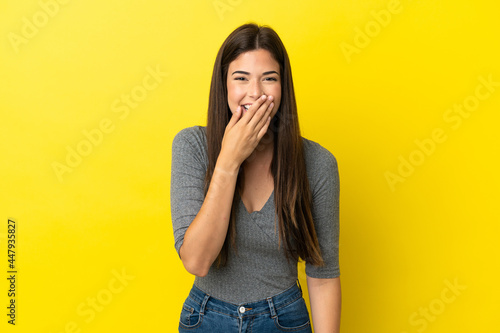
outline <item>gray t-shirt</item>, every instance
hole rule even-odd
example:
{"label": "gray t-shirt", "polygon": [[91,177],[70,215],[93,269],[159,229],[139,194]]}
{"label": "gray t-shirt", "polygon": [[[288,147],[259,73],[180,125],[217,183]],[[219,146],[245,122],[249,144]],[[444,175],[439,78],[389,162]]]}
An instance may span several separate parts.
{"label": "gray t-shirt", "polygon": [[[292,259],[288,262],[284,254],[283,245],[278,248],[278,224],[275,231],[274,190],[261,210],[249,213],[239,199],[236,222],[236,237],[237,255],[230,249],[227,265],[218,269],[213,264],[206,277],[195,277],[195,285],[202,290],[214,297],[229,302],[237,304],[259,300],[280,293],[295,283],[297,279],[297,262]],[[328,150],[315,142],[302,137],[305,156],[307,174],[313,198],[312,214],[325,266],[317,267],[306,263],[306,276],[318,278],[334,278],[340,276],[338,248],[339,230],[339,177],[336,159]],[[183,241],[185,232],[198,213],[204,201],[204,178],[208,163],[206,133],[206,126],[193,126],[179,131],[173,139],[172,150],[171,191],[171,211],[176,250],[178,254]]]}

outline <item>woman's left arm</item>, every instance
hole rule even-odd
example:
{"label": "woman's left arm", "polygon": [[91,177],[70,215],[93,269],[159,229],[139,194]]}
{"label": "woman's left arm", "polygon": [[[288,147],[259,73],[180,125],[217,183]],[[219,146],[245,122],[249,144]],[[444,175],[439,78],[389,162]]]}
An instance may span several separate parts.
{"label": "woman's left arm", "polygon": [[317,333],[340,333],[341,302],[341,294],[340,277],[332,278],[314,278],[307,276],[307,282],[314,332]]}

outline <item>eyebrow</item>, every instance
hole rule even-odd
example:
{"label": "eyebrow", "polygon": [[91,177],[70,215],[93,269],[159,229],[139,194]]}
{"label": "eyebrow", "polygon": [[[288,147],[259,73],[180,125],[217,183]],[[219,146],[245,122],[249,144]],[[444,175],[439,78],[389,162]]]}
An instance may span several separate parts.
{"label": "eyebrow", "polygon": [[[250,74],[249,72],[241,71],[236,71],[232,73],[232,75],[239,74],[251,75]],[[275,71],[266,71],[268,72],[264,72],[263,75],[267,75],[275,73],[275,74],[279,75],[279,73]]]}

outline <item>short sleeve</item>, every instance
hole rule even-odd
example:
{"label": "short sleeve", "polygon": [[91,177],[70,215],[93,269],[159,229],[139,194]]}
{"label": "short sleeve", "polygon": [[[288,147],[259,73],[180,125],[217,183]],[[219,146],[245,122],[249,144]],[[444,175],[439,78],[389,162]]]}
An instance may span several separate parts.
{"label": "short sleeve", "polygon": [[171,214],[175,244],[175,248],[178,254],[184,239],[185,232],[198,213],[204,201],[204,180],[207,167],[206,146],[206,137],[204,140],[202,129],[198,126],[193,126],[182,130],[176,134],[173,140],[172,145],[171,180],[170,192]]}
{"label": "short sleeve", "polygon": [[325,265],[323,266],[314,266],[306,262],[306,275],[315,278],[334,278],[340,276],[339,260],[339,176],[337,162],[333,154],[318,144],[315,144],[314,152],[308,155],[315,160],[310,164],[314,165],[312,172],[314,173],[313,182],[311,186],[313,205],[312,213],[321,252]]}

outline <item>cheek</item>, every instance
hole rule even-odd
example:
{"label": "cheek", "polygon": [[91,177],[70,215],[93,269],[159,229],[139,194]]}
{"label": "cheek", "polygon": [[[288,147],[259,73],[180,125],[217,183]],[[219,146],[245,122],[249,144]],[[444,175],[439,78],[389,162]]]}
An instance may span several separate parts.
{"label": "cheek", "polygon": [[278,87],[274,93],[275,99],[275,104],[279,107],[281,104],[281,87]]}
{"label": "cheek", "polygon": [[239,87],[232,86],[228,86],[228,101],[230,102],[237,103],[238,101],[241,97],[241,93],[238,88]]}
{"label": "cheek", "polygon": [[274,97],[275,95],[277,98],[281,98],[281,84],[278,84],[274,86],[272,90],[273,90]]}

